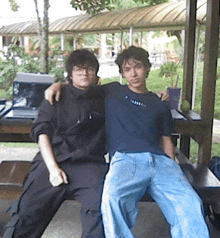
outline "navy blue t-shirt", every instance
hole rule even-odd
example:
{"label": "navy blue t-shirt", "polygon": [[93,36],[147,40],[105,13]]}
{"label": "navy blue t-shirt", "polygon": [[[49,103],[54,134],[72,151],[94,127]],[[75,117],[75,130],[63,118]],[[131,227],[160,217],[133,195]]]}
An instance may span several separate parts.
{"label": "navy blue t-shirt", "polygon": [[108,150],[111,156],[117,151],[124,152],[149,152],[157,154],[165,154],[161,146],[161,136],[170,136],[172,131],[172,118],[169,103],[161,101],[154,93],[150,92],[143,94],[138,94],[131,91],[127,85],[121,85],[118,83],[112,83],[101,87],[105,94],[105,99],[106,129],[108,145]]}

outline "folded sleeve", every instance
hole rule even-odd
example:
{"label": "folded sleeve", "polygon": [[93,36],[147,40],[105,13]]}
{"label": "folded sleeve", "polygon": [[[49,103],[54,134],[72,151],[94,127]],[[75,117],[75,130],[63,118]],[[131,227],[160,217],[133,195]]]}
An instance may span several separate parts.
{"label": "folded sleeve", "polygon": [[50,105],[48,101],[47,100],[43,100],[41,105],[39,109],[38,117],[37,118],[34,122],[30,133],[30,137],[36,142],[38,142],[38,138],[40,134],[45,134],[49,136],[50,139],[54,133],[56,126],[56,115],[55,117],[56,106],[54,105]]}

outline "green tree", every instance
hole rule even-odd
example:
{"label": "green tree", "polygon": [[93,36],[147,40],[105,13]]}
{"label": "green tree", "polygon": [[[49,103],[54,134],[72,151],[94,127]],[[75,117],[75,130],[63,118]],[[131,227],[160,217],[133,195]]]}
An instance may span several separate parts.
{"label": "green tree", "polygon": [[[162,65],[161,65],[159,73],[160,78],[161,77],[170,77],[171,79],[171,85],[170,85],[172,88],[177,87],[178,79],[179,81],[179,76],[177,74],[178,66],[179,65],[173,62],[168,62],[166,63]],[[176,82],[174,82],[173,78],[176,74],[177,76]]]}
{"label": "green tree", "polygon": [[111,0],[86,0],[88,1],[82,0],[71,0],[70,4],[71,4],[73,8],[78,9],[84,11],[85,11],[90,14],[95,14],[105,9],[108,4],[110,4]]}
{"label": "green tree", "polygon": [[43,19],[40,18],[38,7],[38,1],[36,0],[34,0],[36,13],[37,13],[38,31],[39,35],[40,47],[40,62],[41,68],[40,72],[43,73],[48,73],[48,61],[49,43],[48,45],[49,39],[49,19],[48,15],[49,5],[49,0],[44,0],[43,17]]}
{"label": "green tree", "polygon": [[138,3],[138,2],[142,2],[140,3],[150,5],[155,5],[163,3],[169,2],[169,0],[133,0]]}
{"label": "green tree", "polygon": [[85,11],[90,14],[95,14],[105,9],[111,10],[118,9],[130,8],[133,7],[147,5],[154,5],[162,3],[169,2],[169,0],[86,0],[88,1],[82,0],[71,0],[70,4],[71,4],[73,8]]}
{"label": "green tree", "polygon": [[15,0],[9,0],[10,6],[13,11],[17,11],[19,7],[19,6],[16,2]]}
{"label": "green tree", "polygon": [[[35,8],[37,15],[38,29],[40,45],[40,66],[41,64],[40,72],[43,73],[48,73],[48,56],[49,48],[48,44],[49,28],[49,19],[48,15],[49,5],[49,0],[44,0],[44,6],[43,15],[43,19],[40,18],[38,7],[38,1],[36,0],[34,0]],[[15,11],[17,11],[19,7],[16,0],[9,0],[10,5],[12,10]]]}

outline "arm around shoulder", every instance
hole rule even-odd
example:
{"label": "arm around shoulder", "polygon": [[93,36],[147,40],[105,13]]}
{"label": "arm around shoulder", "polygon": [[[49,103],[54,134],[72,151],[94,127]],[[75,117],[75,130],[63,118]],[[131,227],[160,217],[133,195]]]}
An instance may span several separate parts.
{"label": "arm around shoulder", "polygon": [[55,100],[58,101],[59,101],[62,87],[67,84],[69,83],[65,82],[67,83],[60,83],[58,82],[53,84],[48,88],[47,88],[44,95],[46,100],[50,102],[49,103],[52,105],[54,100],[54,96],[55,96]]}
{"label": "arm around shoulder", "polygon": [[168,101],[169,99],[169,94],[166,92],[168,91],[162,90],[161,91],[157,91],[156,94],[162,101]]}

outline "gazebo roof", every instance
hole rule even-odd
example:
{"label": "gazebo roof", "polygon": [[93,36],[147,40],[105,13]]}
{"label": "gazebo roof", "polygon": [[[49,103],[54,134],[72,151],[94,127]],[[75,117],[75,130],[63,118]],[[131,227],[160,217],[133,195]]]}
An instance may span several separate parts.
{"label": "gazebo roof", "polygon": [[[94,16],[87,14],[67,17],[51,21],[49,25],[49,30],[50,34],[58,34],[63,33],[67,34],[82,33],[97,33],[114,32],[127,31],[131,26],[135,30],[141,31],[148,30],[156,30],[181,29],[185,27],[186,9],[186,1],[176,2],[160,4],[155,6],[146,6],[127,9],[102,12]],[[3,26],[0,30],[0,35],[29,35],[38,33],[38,28],[37,21],[29,21]],[[197,9],[197,24],[205,24],[206,18],[206,0],[198,0]]]}

